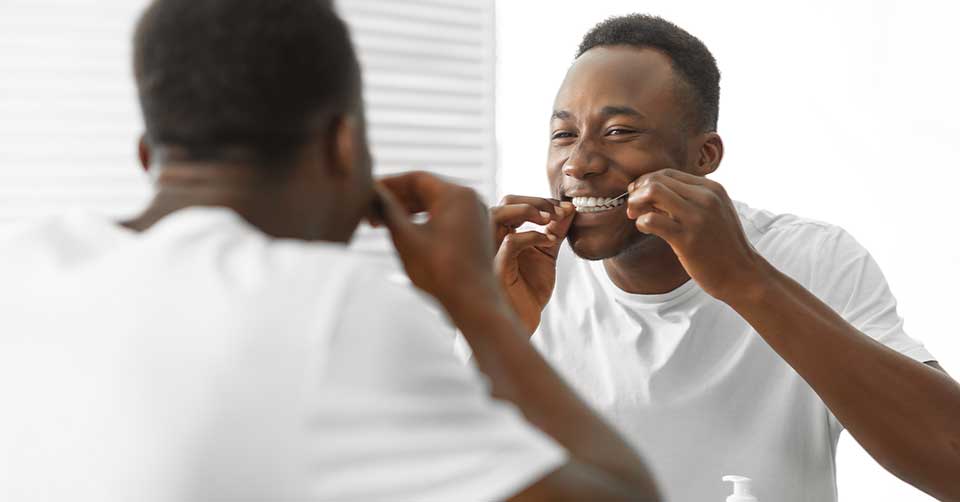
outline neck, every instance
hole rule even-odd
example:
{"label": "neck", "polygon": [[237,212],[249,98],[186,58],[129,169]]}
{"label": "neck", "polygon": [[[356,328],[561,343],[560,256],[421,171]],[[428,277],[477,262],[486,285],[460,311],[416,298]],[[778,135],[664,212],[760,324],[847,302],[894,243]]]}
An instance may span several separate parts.
{"label": "neck", "polygon": [[308,240],[348,240],[349,236],[327,236],[319,222],[304,221],[304,214],[309,213],[298,206],[293,183],[286,180],[285,176],[265,174],[264,170],[245,164],[186,162],[151,167],[151,173],[154,180],[155,194],[148,207],[135,218],[119,223],[123,226],[139,231],[144,231],[166,216],[180,209],[198,206],[212,206],[229,208],[266,234],[279,238],[292,238]]}
{"label": "neck", "polygon": [[612,282],[623,291],[634,294],[661,294],[671,292],[691,279],[668,243],[656,236],[649,235],[617,256],[604,260],[604,267]]}

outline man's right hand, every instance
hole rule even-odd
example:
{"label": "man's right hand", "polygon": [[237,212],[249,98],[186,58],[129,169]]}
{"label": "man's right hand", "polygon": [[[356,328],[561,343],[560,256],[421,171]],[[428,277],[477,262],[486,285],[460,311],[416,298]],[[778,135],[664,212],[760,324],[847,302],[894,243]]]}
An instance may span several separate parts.
{"label": "man's right hand", "polygon": [[[556,261],[561,244],[565,238],[576,211],[570,202],[561,202],[554,199],[509,195],[502,200],[500,205],[490,209],[496,248],[495,267],[496,273],[510,303],[521,320],[528,335],[532,334],[539,324],[542,310],[550,299],[556,282]],[[545,233],[534,231],[517,232],[516,228],[527,222],[546,226]]]}
{"label": "man's right hand", "polygon": [[[531,424],[552,438],[569,452],[570,460],[509,499],[518,502],[538,502],[560,500],[660,500],[654,478],[636,452],[571,390],[522,334],[522,327],[504,299],[493,273],[494,244],[486,211],[474,192],[425,173],[412,173],[380,180],[376,188],[384,207],[374,218],[386,224],[410,278],[416,286],[435,296],[444,306],[470,346],[477,366],[489,379],[492,395],[515,404]],[[531,332],[539,321],[540,311],[552,293],[557,252],[574,216],[570,204],[557,211],[558,203],[545,199],[508,197],[493,210],[497,268],[510,283],[510,300],[526,298],[529,306],[525,313],[534,317]],[[515,231],[525,221],[545,224],[550,237]],[[426,223],[411,222],[411,213],[428,212]]]}
{"label": "man's right hand", "polygon": [[[502,305],[502,297],[493,274],[493,254],[486,208],[475,192],[469,188],[446,182],[426,172],[413,172],[380,179],[374,187],[382,206],[382,214],[375,217],[389,228],[392,239],[407,273],[414,285],[436,298],[453,317],[462,308],[475,308],[484,301],[491,301],[497,305]],[[427,221],[420,223],[413,222],[411,215],[426,212]]]}

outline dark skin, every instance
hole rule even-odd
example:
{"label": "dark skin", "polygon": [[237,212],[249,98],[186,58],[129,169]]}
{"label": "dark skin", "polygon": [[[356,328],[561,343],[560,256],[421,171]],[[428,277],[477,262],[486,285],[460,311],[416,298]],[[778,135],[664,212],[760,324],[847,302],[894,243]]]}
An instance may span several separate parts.
{"label": "dark skin", "polygon": [[331,127],[328,131],[317,131],[290,161],[274,169],[258,169],[255,162],[243,160],[249,154],[241,149],[233,152],[229,161],[193,161],[183,150],[173,146],[151,147],[141,138],[138,152],[142,167],[154,178],[155,194],[149,206],[138,216],[120,224],[139,231],[145,230],[168,214],[182,208],[199,205],[230,207],[252,224],[273,237],[342,242],[349,241],[357,225],[367,214],[373,197],[369,153],[367,149],[362,118],[342,115],[330,119]]}
{"label": "dark skin", "polygon": [[[858,330],[796,282],[770,265],[747,241],[732,202],[721,185],[705,177],[717,169],[723,156],[723,142],[715,132],[698,132],[692,127],[682,85],[676,79],[667,56],[657,50],[628,47],[597,47],[585,53],[573,64],[556,98],[548,160],[548,172],[554,199],[508,196],[492,213],[496,237],[502,240],[495,263],[501,282],[530,335],[539,323],[540,313],[553,292],[556,255],[564,237],[580,257],[602,260],[610,279],[624,291],[642,294],[667,293],[692,278],[709,294],[732,307],[809,383],[844,426],[882,466],[905,481],[942,500],[960,500],[960,386],[935,362],[919,363],[880,344]],[[573,213],[565,206],[572,196],[614,197],[629,191],[628,203],[600,213]],[[547,225],[546,233],[514,231],[524,220]]]}
{"label": "dark skin", "polygon": [[[498,286],[492,268],[493,251],[486,209],[473,191],[423,173],[412,173],[372,182],[370,156],[363,127],[362,110],[353,113],[333,114],[287,162],[265,169],[255,162],[242,160],[247,153],[241,148],[227,152],[230,160],[196,162],[175,146],[153,148],[141,140],[140,160],[155,182],[156,194],[142,214],[120,225],[143,232],[174,211],[193,206],[229,207],[269,236],[314,241],[348,242],[360,220],[368,217],[389,228],[396,249],[413,284],[436,298],[470,344],[479,368],[488,376],[494,396],[514,403],[530,423],[552,437],[570,454],[567,462],[512,496],[510,500],[524,502],[595,500],[660,500],[655,483],[640,457],[568,387],[527,341],[522,327]],[[424,211],[430,216],[425,223],[414,223],[411,216]]]}

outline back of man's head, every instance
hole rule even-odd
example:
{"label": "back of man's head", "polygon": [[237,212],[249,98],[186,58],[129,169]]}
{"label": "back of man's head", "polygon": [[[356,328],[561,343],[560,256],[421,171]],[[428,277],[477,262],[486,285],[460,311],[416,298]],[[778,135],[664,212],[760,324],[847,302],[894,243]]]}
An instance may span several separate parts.
{"label": "back of man's head", "polygon": [[307,141],[309,133],[336,115],[359,109],[359,68],[346,28],[327,0],[154,0],[137,24],[134,42],[134,71],[146,128],[145,140],[153,147],[177,147],[192,160],[220,160],[229,152],[242,152],[257,163],[282,163]]}

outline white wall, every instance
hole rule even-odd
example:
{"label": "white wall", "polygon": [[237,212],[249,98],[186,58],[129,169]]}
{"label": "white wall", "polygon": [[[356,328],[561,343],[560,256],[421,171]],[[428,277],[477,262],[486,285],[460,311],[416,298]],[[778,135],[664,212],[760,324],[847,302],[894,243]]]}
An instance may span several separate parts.
{"label": "white wall", "polygon": [[[661,15],[700,37],[716,56],[722,73],[719,133],[725,138],[726,156],[716,177],[734,198],[777,212],[790,212],[839,224],[851,232],[877,258],[898,298],[908,332],[923,341],[951,374],[960,375],[960,339],[952,317],[960,271],[957,230],[960,177],[960,72],[955,63],[960,37],[953,23],[960,11],[956,3],[907,1],[713,2],[690,0],[593,0],[585,2],[498,1],[498,135],[500,162],[498,193],[546,194],[545,169],[549,115],[554,94],[585,30],[608,16],[638,11]],[[838,467],[840,500],[909,501],[931,500],[880,469],[846,433],[841,440]]]}

